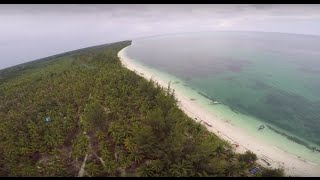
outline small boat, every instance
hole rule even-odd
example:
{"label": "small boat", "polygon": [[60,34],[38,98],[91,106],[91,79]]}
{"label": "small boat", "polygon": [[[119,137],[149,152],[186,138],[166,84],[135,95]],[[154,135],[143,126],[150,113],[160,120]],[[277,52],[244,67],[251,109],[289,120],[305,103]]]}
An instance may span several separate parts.
{"label": "small boat", "polygon": [[314,153],[316,151],[320,152],[320,149],[319,149],[315,147],[311,147],[311,149]]}
{"label": "small boat", "polygon": [[206,122],[204,122],[207,126],[212,127],[212,125]]}
{"label": "small boat", "polygon": [[221,104],[221,103],[217,101],[213,101],[209,103],[212,105],[219,104]]}
{"label": "small boat", "polygon": [[265,128],[265,125],[260,125],[258,129],[259,130],[261,130]]}

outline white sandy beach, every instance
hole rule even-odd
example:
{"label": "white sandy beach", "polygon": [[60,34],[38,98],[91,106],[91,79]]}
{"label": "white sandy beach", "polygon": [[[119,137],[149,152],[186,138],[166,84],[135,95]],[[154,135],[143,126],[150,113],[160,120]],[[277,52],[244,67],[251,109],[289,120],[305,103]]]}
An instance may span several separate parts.
{"label": "white sandy beach", "polygon": [[[320,166],[316,164],[309,162],[305,161],[274,146],[261,141],[254,137],[248,134],[241,129],[235,126],[207,111],[199,106],[196,101],[193,101],[183,95],[179,91],[175,90],[175,94],[179,102],[179,107],[190,117],[196,121],[201,121],[205,127],[206,126],[208,130],[212,132],[221,138],[233,144],[238,144],[240,147],[234,148],[236,152],[240,153],[244,153],[246,150],[250,150],[255,153],[258,157],[258,162],[263,166],[276,168],[281,167],[284,169],[287,176],[320,177]],[[142,76],[148,80],[152,79],[157,82],[164,87],[168,87],[168,82],[165,82],[153,74],[138,66],[137,66],[127,57],[126,52],[127,47],[118,52],[118,56],[123,65],[130,70],[135,71],[138,75]],[[270,166],[267,165],[265,161],[269,162]],[[212,127],[208,126],[206,123],[212,125]]]}

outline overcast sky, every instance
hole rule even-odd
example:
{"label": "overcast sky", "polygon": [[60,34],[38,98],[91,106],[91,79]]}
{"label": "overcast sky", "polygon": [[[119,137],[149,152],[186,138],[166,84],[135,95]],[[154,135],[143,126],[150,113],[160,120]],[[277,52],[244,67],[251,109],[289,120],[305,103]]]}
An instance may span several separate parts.
{"label": "overcast sky", "polygon": [[196,5],[111,5],[8,5],[2,4],[0,7],[0,69],[25,62],[67,51],[90,46],[140,37],[161,34],[203,31],[228,30],[279,32],[320,35],[320,5],[282,4],[233,5],[214,4]]}

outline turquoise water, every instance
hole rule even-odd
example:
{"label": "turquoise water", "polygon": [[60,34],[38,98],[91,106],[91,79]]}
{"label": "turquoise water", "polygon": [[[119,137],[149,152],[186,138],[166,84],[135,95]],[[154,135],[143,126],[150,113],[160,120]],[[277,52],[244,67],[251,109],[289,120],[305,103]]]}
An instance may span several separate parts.
{"label": "turquoise water", "polygon": [[[318,133],[320,129],[320,37],[315,36],[295,35],[276,33],[230,32],[212,32],[210,33],[194,33],[165,36],[134,40],[132,45],[128,48],[127,53],[130,58],[134,58],[137,62],[154,72],[164,79],[178,81],[173,86],[190,98],[194,98],[202,107],[246,130],[257,137],[284,150],[313,162],[320,163],[320,152],[312,151],[312,147],[320,148],[320,137]],[[259,131],[256,127],[262,124],[266,124],[270,127]],[[210,105],[211,100],[222,102],[218,105]]]}

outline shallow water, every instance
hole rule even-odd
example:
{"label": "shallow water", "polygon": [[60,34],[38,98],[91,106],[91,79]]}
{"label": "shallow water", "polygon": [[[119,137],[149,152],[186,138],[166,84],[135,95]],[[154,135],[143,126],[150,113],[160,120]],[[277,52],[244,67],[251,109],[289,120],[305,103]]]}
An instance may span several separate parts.
{"label": "shallow water", "polygon": [[[127,50],[128,56],[155,73],[163,79],[180,82],[171,84],[189,98],[194,98],[202,107],[244,129],[249,133],[279,148],[305,158],[310,161],[320,163],[320,153],[312,151],[306,147],[320,147],[320,137],[317,133],[320,129],[320,37],[277,33],[229,32],[213,32],[209,33],[197,33],[165,36],[134,40],[132,45]],[[262,124],[267,124],[279,131],[275,132],[268,128],[258,131],[257,127]],[[218,105],[212,105],[209,98],[222,103]],[[298,140],[292,141],[292,137],[298,138]]]}

